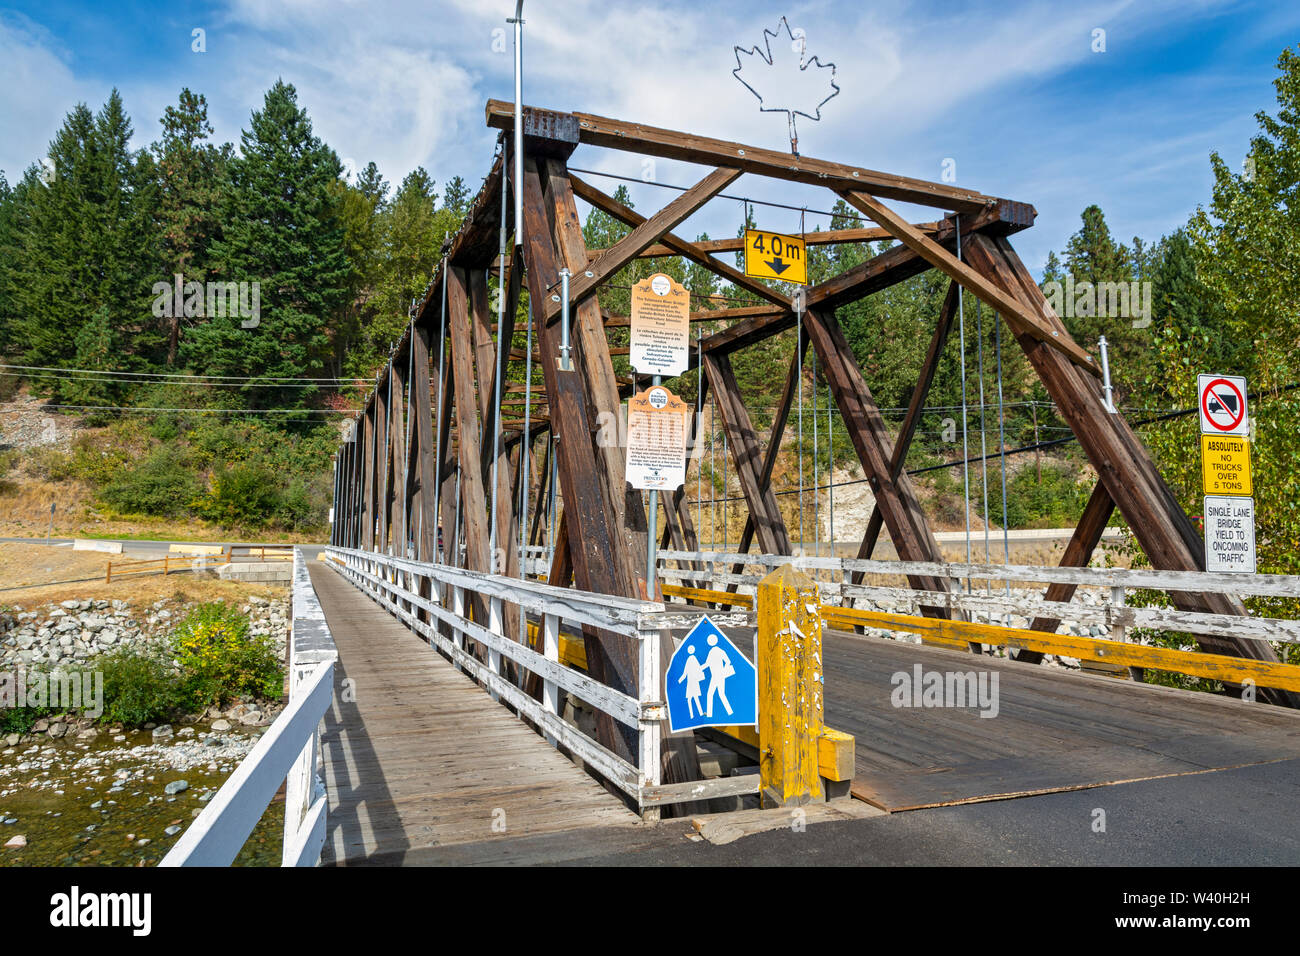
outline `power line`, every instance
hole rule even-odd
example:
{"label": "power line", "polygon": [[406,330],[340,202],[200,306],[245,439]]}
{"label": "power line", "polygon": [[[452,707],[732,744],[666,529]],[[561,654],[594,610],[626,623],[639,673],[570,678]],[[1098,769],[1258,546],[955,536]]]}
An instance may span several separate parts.
{"label": "power line", "polygon": [[12,370],[57,373],[63,375],[71,373],[90,375],[108,375],[148,380],[180,380],[202,382],[222,381],[229,382],[252,382],[269,385],[287,383],[313,382],[318,383],[369,384],[371,380],[365,377],[342,378],[336,377],[273,377],[218,375],[202,375],[187,373],[167,373],[141,372],[0,364],[0,370]]}
{"label": "power line", "polygon": [[[116,377],[116,373],[105,373],[101,376],[80,375],[75,373],[67,374],[48,372],[32,372],[0,371],[0,377],[11,377],[29,380],[56,380],[73,381],[96,384],[146,385],[153,384],[160,385],[218,387],[247,388],[254,381],[180,381],[176,382]],[[329,385],[308,380],[296,382],[287,381],[266,386],[276,388],[329,388]],[[256,380],[262,384],[266,380]]]}
{"label": "power line", "polygon": [[[716,198],[727,199],[775,208],[827,216],[833,219],[848,219],[862,222],[862,215],[855,213],[837,213],[813,209],[803,206],[796,206],[777,202],[754,199],[719,192]],[[592,170],[569,167],[569,171],[634,183],[656,186],[683,192],[687,191],[690,187],[609,173]]]}
{"label": "power line", "polygon": [[[1073,433],[1069,436],[1035,443],[1000,452],[908,470],[907,475],[913,476],[950,468],[979,463],[998,457],[1019,454],[1076,443],[1079,439]],[[1132,423],[1133,429],[1152,424],[1197,414],[1200,409],[1193,407],[1175,410]],[[825,485],[821,487],[844,487],[870,482],[868,477]],[[1287,392],[1300,389],[1300,382],[1278,387],[1276,392]],[[772,493],[777,497],[798,494],[798,489]],[[707,500],[727,501],[744,500],[742,495]],[[1248,399],[1259,399],[1263,393],[1257,392],[1247,394]]]}
{"label": "power line", "polygon": [[[240,409],[134,406],[78,405],[43,403],[38,408],[71,411],[106,411],[152,413],[157,412],[190,413],[204,413],[242,415],[280,414],[291,415],[317,414],[332,415],[354,415],[362,409]],[[32,406],[28,404],[8,403],[0,406],[6,410],[30,409]]]}

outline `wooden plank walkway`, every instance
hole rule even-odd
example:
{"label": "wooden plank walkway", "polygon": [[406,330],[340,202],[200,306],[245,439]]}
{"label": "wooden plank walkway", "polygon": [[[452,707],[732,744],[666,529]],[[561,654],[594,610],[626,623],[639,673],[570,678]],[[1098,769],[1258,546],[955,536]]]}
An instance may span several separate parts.
{"label": "wooden plank walkway", "polygon": [[430,647],[331,568],[313,561],[309,572],[339,652],[335,698],[321,738],[326,783],[331,800],[323,864],[396,863],[413,853],[428,862],[430,848],[529,838],[586,829],[640,826],[640,818]]}

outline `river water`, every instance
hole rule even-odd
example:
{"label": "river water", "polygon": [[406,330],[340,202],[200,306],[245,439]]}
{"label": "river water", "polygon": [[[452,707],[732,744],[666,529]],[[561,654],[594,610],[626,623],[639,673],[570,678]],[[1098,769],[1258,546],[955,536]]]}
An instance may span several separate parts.
{"label": "river water", "polygon": [[[0,748],[0,866],[155,866],[251,748],[263,728],[243,728],[218,734],[202,724],[179,728],[177,736],[156,742],[148,731],[102,732],[96,740],[55,740],[39,734],[11,748]],[[273,802],[236,860],[234,865],[279,865],[284,803]],[[28,841],[24,848],[7,848],[3,845],[20,834]],[[166,793],[168,784],[180,792]]]}

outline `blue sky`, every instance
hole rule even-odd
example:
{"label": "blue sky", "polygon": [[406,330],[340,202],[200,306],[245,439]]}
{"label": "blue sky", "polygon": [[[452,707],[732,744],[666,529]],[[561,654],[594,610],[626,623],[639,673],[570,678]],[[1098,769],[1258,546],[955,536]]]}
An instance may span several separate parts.
{"label": "blue sky", "polygon": [[[1155,239],[1180,225],[1210,191],[1209,154],[1213,149],[1239,167],[1260,109],[1273,110],[1275,62],[1282,48],[1300,42],[1300,3],[1192,1],[931,3],[883,2],[623,2],[619,0],[528,0],[525,5],[525,101],[538,105],[597,113],[777,148],[788,147],[784,114],[760,113],[752,95],[732,77],[733,44],[755,45],[783,14],[806,35],[808,54],[836,64],[841,94],[824,106],[821,123],[799,122],[802,153],[937,181],[946,159],[954,160],[957,184],[1035,204],[1039,222],[1015,243],[1035,272],[1049,249],[1060,250],[1086,204],[1100,203],[1117,237]],[[343,0],[80,3],[47,0],[0,5],[0,165],[12,183],[39,157],[68,110],[81,100],[98,109],[113,86],[120,88],[135,125],[137,147],[157,139],[159,115],[185,85],[206,95],[218,140],[233,142],[277,76],[295,84],[321,135],[346,162],[375,162],[394,185],[415,165],[424,165],[440,184],[458,173],[476,188],[491,159],[495,135],[482,122],[485,100],[512,97],[512,55],[507,23],[513,0],[392,0],[365,3]],[[829,192],[746,177],[727,192],[828,210]],[[739,203],[717,202],[681,227],[682,234],[732,235],[742,219]],[[639,158],[583,147],[572,164],[641,178]],[[652,172],[659,182],[690,184],[703,174],[699,168],[660,161]],[[632,198],[642,211],[662,205],[672,193],[637,183]],[[761,210],[761,226],[797,232],[799,213]],[[205,31],[206,53],[191,51],[194,29]],[[1105,52],[1092,50],[1097,29],[1105,30]],[[906,209],[918,221],[933,214]],[[809,214],[807,228],[826,221]]]}

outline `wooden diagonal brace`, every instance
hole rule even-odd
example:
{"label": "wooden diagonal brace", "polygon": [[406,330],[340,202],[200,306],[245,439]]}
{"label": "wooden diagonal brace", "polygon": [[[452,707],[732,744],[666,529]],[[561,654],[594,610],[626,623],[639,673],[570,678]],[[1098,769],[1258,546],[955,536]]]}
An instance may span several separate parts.
{"label": "wooden diagonal brace", "polygon": [[[792,306],[788,297],[719,260],[695,244],[682,239],[669,232],[661,236],[660,241],[672,254],[681,255],[701,265],[735,285],[787,310]],[[570,179],[576,195],[615,218],[636,229],[646,222],[646,218],[617,200],[571,174]],[[710,320],[721,317],[704,315]],[[742,310],[726,310],[734,313]]]}
{"label": "wooden diagonal brace", "polygon": [[[902,470],[940,361],[945,344],[958,308],[959,287],[955,282],[950,285],[915,388],[893,449],[890,464],[890,475],[896,479]],[[873,507],[858,555],[860,559],[870,559],[883,526],[883,514],[877,502]],[[863,572],[854,572],[851,579],[854,584],[861,583]]]}
{"label": "wooden diagonal brace", "polygon": [[[914,487],[904,470],[895,477],[890,470],[892,448],[885,423],[856,362],[834,314],[813,311],[807,314],[804,327],[816,351],[831,390],[898,553],[903,560],[941,563],[942,554],[918,502]],[[914,589],[935,591],[949,591],[953,585],[949,579],[912,575],[907,578]],[[922,607],[927,615],[949,616],[945,608]]]}
{"label": "wooden diagonal brace", "polygon": [[[785,385],[772,423],[768,445],[765,451],[760,479],[764,490],[770,488],[770,483],[797,387],[809,341],[806,333],[797,344]],[[756,531],[752,512],[747,517],[737,552],[747,554]],[[732,571],[736,575],[743,573],[743,565],[734,565]],[[735,591],[737,584],[727,584],[727,591]]]}
{"label": "wooden diagonal brace", "polygon": [[[613,274],[633,260],[646,248],[653,244],[700,208],[705,203],[742,174],[738,169],[722,167],[714,170],[693,187],[680,194],[653,216],[645,220],[622,239],[583,269],[581,263],[576,263],[578,274],[569,287],[570,304],[576,304],[595,292],[599,285],[608,280]],[[543,299],[546,322],[561,312],[562,303],[553,301],[549,296]]]}
{"label": "wooden diagonal brace", "polygon": [[762,480],[761,454],[751,421],[740,394],[728,356],[705,355],[704,370],[713,389],[735,463],[737,476],[746,499],[760,545],[765,553],[787,555],[791,553],[790,540],[770,485]]}
{"label": "wooden diagonal brace", "polygon": [[1061,353],[1094,376],[1100,375],[1100,370],[1089,354],[1059,330],[1042,326],[1038,316],[1015,297],[960,260],[871,195],[861,191],[842,190],[838,193],[849,203],[888,230],[898,239],[952,279],[969,289],[1005,317],[1015,330],[1029,335]]}

